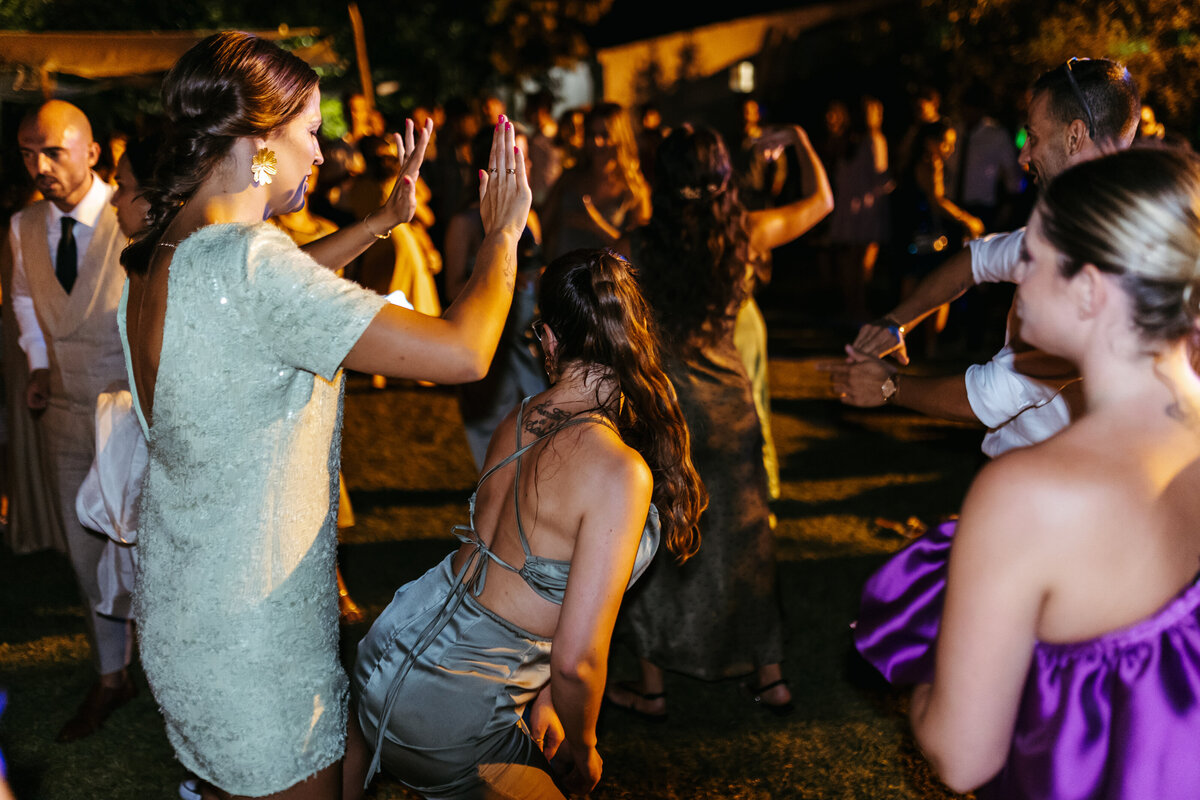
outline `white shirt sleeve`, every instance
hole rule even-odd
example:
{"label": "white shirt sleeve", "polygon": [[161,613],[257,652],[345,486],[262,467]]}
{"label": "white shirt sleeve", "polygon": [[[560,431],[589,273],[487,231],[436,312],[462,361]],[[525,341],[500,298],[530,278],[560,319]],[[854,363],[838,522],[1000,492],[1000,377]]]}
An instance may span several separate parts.
{"label": "white shirt sleeve", "polygon": [[1069,408],[1059,388],[1016,372],[1014,351],[1006,345],[990,362],[970,366],[964,377],[969,404],[980,421],[990,429],[983,443],[983,452],[993,457],[1010,449],[1043,441],[1066,427],[1070,421]]}
{"label": "white shirt sleeve", "polygon": [[1019,265],[1021,247],[1026,229],[1021,228],[1013,232],[993,234],[970,242],[972,274],[976,284],[1005,282],[1018,283],[1017,272]]}
{"label": "white shirt sleeve", "polygon": [[13,215],[10,225],[9,244],[12,249],[13,266],[12,293],[13,310],[18,324],[19,333],[18,344],[26,355],[30,371],[49,368],[49,361],[44,336],[39,324],[29,288],[24,266],[18,225],[21,214]]}

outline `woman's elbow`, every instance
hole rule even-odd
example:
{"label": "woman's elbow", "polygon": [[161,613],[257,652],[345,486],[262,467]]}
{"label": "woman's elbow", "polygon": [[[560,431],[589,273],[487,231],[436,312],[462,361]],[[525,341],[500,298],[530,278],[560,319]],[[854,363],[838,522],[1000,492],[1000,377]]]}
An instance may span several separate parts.
{"label": "woman's elbow", "polygon": [[819,218],[823,218],[830,214],[834,208],[834,198],[831,187],[827,182],[823,182],[819,195],[819,203],[818,208]]}
{"label": "woman's elbow", "polygon": [[490,349],[470,348],[460,356],[458,366],[459,375],[455,383],[470,383],[482,380],[487,376],[494,353],[494,348]]}
{"label": "woman's elbow", "polygon": [[934,768],[940,778],[951,791],[960,794],[966,794],[979,788],[998,773],[1002,764],[993,769],[985,769],[964,765],[939,765],[934,762]]}
{"label": "woman's elbow", "polygon": [[438,374],[433,379],[438,383],[451,385],[469,383],[481,380],[487,375],[495,348],[487,348],[477,341],[464,340],[449,344],[439,352],[438,365]]}
{"label": "woman's elbow", "polygon": [[604,679],[604,665],[591,658],[565,655],[558,658],[552,658],[552,675],[559,680],[578,685],[590,685]]}
{"label": "woman's elbow", "polygon": [[956,793],[965,794],[978,788],[995,776],[1003,766],[1006,754],[996,758],[981,747],[974,747],[962,744],[938,748],[917,737],[922,750],[933,769],[945,785]]}

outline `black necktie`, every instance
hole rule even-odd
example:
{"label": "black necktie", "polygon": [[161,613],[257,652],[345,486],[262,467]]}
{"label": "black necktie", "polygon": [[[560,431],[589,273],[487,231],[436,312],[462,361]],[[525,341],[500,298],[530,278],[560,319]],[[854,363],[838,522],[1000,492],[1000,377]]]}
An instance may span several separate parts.
{"label": "black necktie", "polygon": [[66,292],[70,293],[77,276],[77,248],[73,230],[76,220],[65,216],[61,219],[62,227],[62,234],[57,248],[56,267],[56,275]]}

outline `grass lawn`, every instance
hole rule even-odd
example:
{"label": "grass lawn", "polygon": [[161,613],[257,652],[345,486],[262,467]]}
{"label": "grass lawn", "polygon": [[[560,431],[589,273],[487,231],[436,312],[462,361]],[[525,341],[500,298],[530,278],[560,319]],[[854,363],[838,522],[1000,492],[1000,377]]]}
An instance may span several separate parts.
{"label": "grass lawn", "polygon": [[[979,430],[895,411],[852,412],[823,397],[824,381],[808,356],[772,360],[773,420],[783,466],[783,497],[776,504],[780,594],[788,630],[786,671],[799,712],[781,721],[752,706],[735,681],[712,683],[668,675],[669,723],[652,727],[611,710],[601,716],[600,751],[605,760],[605,775],[593,798],[951,798],[926,768],[907,730],[905,694],[894,691],[856,657],[848,637],[861,582],[902,540],[873,526],[875,517],[937,519],[956,510],[979,461]],[[101,733],[72,745],[55,745],[53,736],[85,693],[91,679],[81,611],[66,558],[52,552],[16,556],[0,545],[0,686],[9,692],[9,708],[0,721],[0,738],[18,800],[73,800],[77,798],[173,799],[183,770],[174,759],[153,702],[140,674],[141,695],[114,715]],[[465,520],[465,502],[475,480],[452,391],[396,385],[378,392],[356,377],[347,396],[343,463],[358,523],[341,544],[345,580],[372,620],[386,605],[397,585],[420,574],[451,549],[450,527]],[[379,799],[411,797],[393,781],[378,778],[369,796]],[[627,650],[614,647],[612,674],[633,677],[636,665]],[[366,625],[344,631],[343,654],[348,665]]]}

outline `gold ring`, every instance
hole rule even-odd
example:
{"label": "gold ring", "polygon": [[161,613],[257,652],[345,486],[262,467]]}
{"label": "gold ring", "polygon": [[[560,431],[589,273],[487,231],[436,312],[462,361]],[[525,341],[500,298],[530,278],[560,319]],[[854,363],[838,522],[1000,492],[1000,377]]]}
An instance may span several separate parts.
{"label": "gold ring", "polygon": [[506,174],[516,174],[516,169],[514,168],[507,168],[506,170]]}
{"label": "gold ring", "polygon": [[489,172],[494,173],[498,173],[498,169],[496,168],[491,168],[490,167]]}

